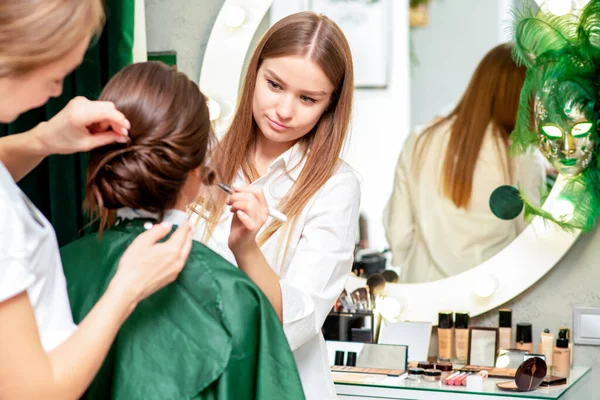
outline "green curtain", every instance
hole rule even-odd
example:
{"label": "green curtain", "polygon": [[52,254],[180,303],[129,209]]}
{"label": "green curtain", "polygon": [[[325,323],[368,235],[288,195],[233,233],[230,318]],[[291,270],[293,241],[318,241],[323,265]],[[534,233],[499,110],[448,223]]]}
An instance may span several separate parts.
{"label": "green curtain", "polygon": [[[0,136],[23,132],[33,128],[39,123],[49,119],[57,113],[75,96],[84,96],[90,99],[96,99],[102,88],[115,73],[132,62],[132,55],[134,28],[135,0],[106,0],[106,23],[101,36],[92,42],[80,67],[65,79],[62,96],[51,100],[44,106],[21,115],[15,122],[7,125],[0,123]],[[88,155],[83,154],[50,156],[27,176],[19,182],[19,186],[52,223],[57,234],[59,245],[63,246],[80,236],[88,222],[82,211],[82,205],[85,186],[85,177]]]}

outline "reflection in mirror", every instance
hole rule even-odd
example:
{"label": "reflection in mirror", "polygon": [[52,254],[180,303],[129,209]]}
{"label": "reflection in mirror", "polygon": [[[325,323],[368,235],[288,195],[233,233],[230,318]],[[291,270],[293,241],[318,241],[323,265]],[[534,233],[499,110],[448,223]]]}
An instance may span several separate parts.
{"label": "reflection in mirror", "polygon": [[498,344],[498,328],[471,327],[469,334],[469,365],[488,367],[494,367],[496,364],[496,360]]}
{"label": "reflection in mirror", "polygon": [[525,355],[529,353],[525,350],[513,349],[499,349],[495,365],[496,368],[503,368],[512,369],[516,370],[522,363],[525,359]]}
{"label": "reflection in mirror", "polygon": [[[547,168],[544,158],[537,151],[511,158],[508,153],[511,133],[515,127],[519,100],[526,69],[512,61],[512,44],[502,43],[506,38],[498,35],[500,25],[510,17],[498,7],[496,16],[480,16],[495,21],[486,27],[475,17],[460,23],[453,19],[452,28],[461,32],[451,34],[441,15],[463,9],[463,13],[482,12],[471,1],[445,0],[431,3],[429,26],[411,30],[414,59],[411,65],[411,124],[413,128],[405,142],[398,159],[393,190],[384,214],[384,224],[392,256],[392,265],[400,268],[400,283],[416,283],[440,280],[473,268],[500,252],[524,230],[526,224],[520,209],[516,210],[514,219],[502,220],[491,212],[490,197],[497,188],[505,185],[518,187],[537,204],[546,181]],[[499,201],[492,205],[498,207],[510,203]]]}
{"label": "reflection in mirror", "polygon": [[359,343],[332,341],[327,341],[328,350],[330,365],[339,365],[342,358],[345,362],[345,366],[365,368],[373,368],[406,371],[408,352],[408,347],[403,345],[388,345],[365,343]]}
{"label": "reflection in mirror", "polygon": [[432,326],[431,322],[390,322],[384,320],[381,325],[378,341],[381,344],[400,344],[408,346],[408,356],[409,360],[428,360]]}
{"label": "reflection in mirror", "polygon": [[326,340],[344,341],[353,342],[372,342],[375,329],[375,316],[372,311],[358,312],[342,312],[332,311],[327,316],[321,329],[323,335]]}

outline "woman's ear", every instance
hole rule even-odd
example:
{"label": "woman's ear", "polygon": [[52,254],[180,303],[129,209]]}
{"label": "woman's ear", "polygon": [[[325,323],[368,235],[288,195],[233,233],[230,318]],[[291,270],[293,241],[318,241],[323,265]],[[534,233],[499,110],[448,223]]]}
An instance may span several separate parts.
{"label": "woman's ear", "polygon": [[216,182],[216,175],[215,171],[211,168],[207,166],[200,166],[202,167],[198,167],[199,173],[199,177],[201,178],[201,182],[205,185],[213,185],[218,182]]}

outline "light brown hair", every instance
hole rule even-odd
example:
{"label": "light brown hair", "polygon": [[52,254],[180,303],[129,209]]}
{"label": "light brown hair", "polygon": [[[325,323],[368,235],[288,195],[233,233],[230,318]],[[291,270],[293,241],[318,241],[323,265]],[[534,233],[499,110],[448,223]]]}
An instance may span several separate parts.
{"label": "light brown hair", "polygon": [[132,124],[129,134],[131,141],[127,144],[115,144],[96,149],[91,152],[88,167],[84,208],[94,216],[100,218],[100,231],[112,223],[115,209],[128,207],[160,213],[173,206],[188,177],[189,172],[203,165],[213,137],[206,100],[196,84],[184,74],[160,62],[145,62],[129,65],[123,69],[110,80],[100,95],[100,100],[113,102]]}
{"label": "light brown hair", "polygon": [[458,208],[467,208],[470,202],[474,172],[486,131],[491,123],[497,150],[504,163],[505,178],[509,180],[512,174],[508,158],[509,137],[515,126],[520,94],[525,78],[526,68],[515,63],[512,57],[512,46],[508,44],[501,44],[488,52],[478,65],[463,96],[452,112],[426,129],[417,141],[417,160],[421,160],[427,148],[428,138],[437,132],[437,128],[448,121],[452,121],[451,130],[443,164],[442,191]]}
{"label": "light brown hair", "polygon": [[[325,16],[310,12],[300,12],[284,18],[271,27],[263,36],[255,49],[248,65],[236,112],[230,127],[219,146],[218,167],[222,180],[231,184],[240,167],[249,183],[258,179],[259,175],[249,155],[252,151],[259,130],[251,112],[258,70],[265,59],[292,56],[304,57],[315,63],[322,69],[334,88],[329,105],[313,129],[298,141],[304,150],[306,162],[296,182],[277,207],[288,216],[288,227],[293,226],[294,220],[298,217],[309,200],[327,181],[335,171],[348,129],[351,112],[354,83],[353,67],[350,47],[341,29],[331,20]],[[207,207],[210,212],[205,238],[211,234],[225,206],[226,197],[222,195]],[[281,222],[273,221],[265,229],[258,239],[258,243],[262,245],[282,226]]]}
{"label": "light brown hair", "polygon": [[22,75],[40,67],[56,61],[63,57],[84,40],[99,34],[104,22],[104,10],[102,0],[1,0],[0,5],[0,77]]}

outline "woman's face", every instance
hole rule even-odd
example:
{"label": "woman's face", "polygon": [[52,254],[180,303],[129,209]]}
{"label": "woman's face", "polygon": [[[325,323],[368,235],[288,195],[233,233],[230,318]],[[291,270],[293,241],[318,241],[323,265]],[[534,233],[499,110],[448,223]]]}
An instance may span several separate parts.
{"label": "woman's face", "polygon": [[270,141],[280,143],[294,143],[309,132],[317,123],[328,106],[334,89],[333,85],[319,66],[305,57],[290,56],[265,59],[258,71],[253,100],[253,116],[263,137]]}
{"label": "woman's face", "polygon": [[68,53],[67,55],[59,60],[47,65],[43,66],[21,76],[0,78],[0,122],[5,123],[9,123],[13,121],[21,114],[29,110],[42,106],[48,101],[50,97],[58,97],[62,92],[63,82],[64,78],[74,70],[82,61],[86,50],[89,44],[89,39],[85,39]]}

